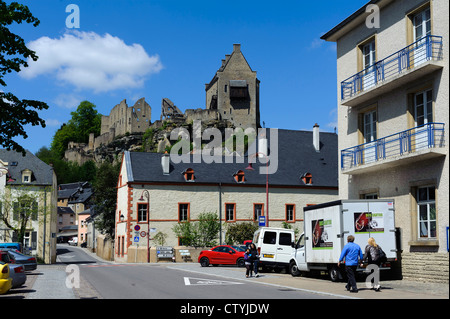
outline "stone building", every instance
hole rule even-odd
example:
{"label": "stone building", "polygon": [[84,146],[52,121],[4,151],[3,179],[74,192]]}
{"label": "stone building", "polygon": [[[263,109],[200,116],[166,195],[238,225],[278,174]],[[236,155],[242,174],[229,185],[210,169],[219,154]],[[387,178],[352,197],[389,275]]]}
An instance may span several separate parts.
{"label": "stone building", "polygon": [[151,107],[145,100],[145,98],[140,98],[134,105],[129,107],[126,102],[126,100],[124,100],[113,108],[108,116],[102,116],[101,123],[101,131],[100,135],[111,133],[111,130],[114,130],[113,136],[119,136],[128,133],[132,133],[143,132],[150,127],[151,121]]}
{"label": "stone building", "polygon": [[[445,0],[379,0],[368,3],[324,35],[322,39],[337,43],[338,126],[339,134],[339,198],[393,198],[395,202],[396,225],[400,228],[401,262],[403,276],[430,281],[449,281],[448,233],[449,219],[449,133],[449,22],[448,17],[449,1]],[[378,7],[379,28],[373,26],[374,13],[365,8],[374,4]]]}
{"label": "stone building", "polygon": [[236,127],[247,128],[251,127],[255,129],[260,127],[259,92],[259,86],[260,82],[256,76],[257,71],[253,71],[242,53],[240,44],[234,44],[232,53],[222,60],[222,64],[210,82],[205,84],[206,98],[206,110],[217,110],[219,120],[220,119],[228,120],[233,123]]}

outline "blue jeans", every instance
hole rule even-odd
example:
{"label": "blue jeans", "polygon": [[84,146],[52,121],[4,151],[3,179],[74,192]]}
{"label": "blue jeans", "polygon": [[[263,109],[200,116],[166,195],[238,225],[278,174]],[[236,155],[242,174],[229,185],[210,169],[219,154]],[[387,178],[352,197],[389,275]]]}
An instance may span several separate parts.
{"label": "blue jeans", "polygon": [[254,271],[255,275],[258,274],[258,265],[259,261],[257,259],[253,261]]}

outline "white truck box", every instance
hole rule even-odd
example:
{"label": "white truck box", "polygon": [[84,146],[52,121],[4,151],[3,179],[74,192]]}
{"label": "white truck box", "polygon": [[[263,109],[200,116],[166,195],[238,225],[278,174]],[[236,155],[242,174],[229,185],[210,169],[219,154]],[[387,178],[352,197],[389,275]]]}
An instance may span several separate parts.
{"label": "white truck box", "polygon": [[338,274],[337,263],[343,248],[347,241],[347,236],[352,234],[355,238],[355,243],[359,245],[364,252],[369,238],[373,237],[386,254],[389,261],[397,258],[394,212],[394,199],[379,199],[377,200],[341,200],[312,206],[304,207],[304,233],[300,238],[294,249],[290,265],[291,275],[300,271],[309,271],[314,269],[327,270],[335,273],[330,275],[331,279]]}

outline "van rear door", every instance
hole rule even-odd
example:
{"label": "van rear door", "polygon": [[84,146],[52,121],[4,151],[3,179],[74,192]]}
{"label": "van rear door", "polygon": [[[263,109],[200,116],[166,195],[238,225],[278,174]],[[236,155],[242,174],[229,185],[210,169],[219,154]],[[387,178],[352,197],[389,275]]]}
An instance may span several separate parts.
{"label": "van rear door", "polygon": [[293,233],[291,232],[287,232],[279,231],[278,243],[277,250],[277,257],[276,255],[277,262],[285,263],[289,263],[290,261],[293,250],[292,245],[295,239],[293,237]]}

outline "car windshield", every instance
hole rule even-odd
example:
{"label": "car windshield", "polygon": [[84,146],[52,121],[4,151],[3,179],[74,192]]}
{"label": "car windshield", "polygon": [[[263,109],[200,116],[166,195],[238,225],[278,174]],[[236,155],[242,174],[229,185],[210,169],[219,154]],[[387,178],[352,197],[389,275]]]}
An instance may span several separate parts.
{"label": "car windshield", "polygon": [[241,252],[245,252],[245,249],[239,246],[230,246],[233,248],[237,251]]}

